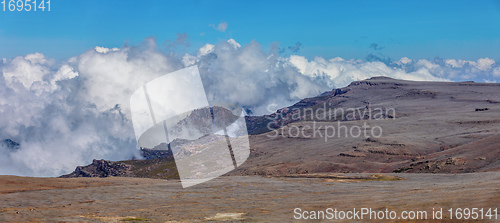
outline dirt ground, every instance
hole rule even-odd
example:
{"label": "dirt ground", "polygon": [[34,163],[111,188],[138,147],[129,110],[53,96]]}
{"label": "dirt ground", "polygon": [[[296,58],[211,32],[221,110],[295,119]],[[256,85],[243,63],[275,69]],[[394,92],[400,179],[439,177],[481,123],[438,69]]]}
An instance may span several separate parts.
{"label": "dirt ground", "polygon": [[[431,215],[432,209],[467,208],[498,208],[500,201],[500,172],[488,172],[484,173],[460,174],[386,174],[382,177],[371,178],[372,174],[350,174],[332,177],[306,175],[283,178],[270,178],[255,176],[226,176],[195,186],[183,189],[178,181],[134,178],[76,178],[70,179],[48,178],[31,178],[8,176],[0,176],[0,222],[38,222],[42,221],[55,222],[138,222],[142,221],[161,222],[250,221],[285,222],[294,221],[294,209],[299,208],[303,211],[318,211],[330,208],[346,211],[363,208],[372,208],[372,210],[407,211],[426,211]],[[449,215],[445,212],[442,216],[448,220]],[[431,221],[428,216],[427,222]]]}

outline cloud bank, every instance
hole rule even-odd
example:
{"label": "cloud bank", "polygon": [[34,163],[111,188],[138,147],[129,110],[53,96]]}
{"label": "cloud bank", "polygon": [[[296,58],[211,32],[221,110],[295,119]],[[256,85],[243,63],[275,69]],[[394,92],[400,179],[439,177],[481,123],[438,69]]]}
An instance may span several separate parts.
{"label": "cloud bank", "polygon": [[[325,91],[346,86],[351,82],[377,76],[386,76],[405,80],[438,81],[479,80],[486,82],[495,82],[500,79],[500,67],[493,59],[485,58],[474,61],[454,59],[423,59],[415,60],[404,57],[396,61],[373,58],[369,61],[338,58],[327,59],[319,57],[310,60],[300,55],[280,56],[278,44],[265,53],[258,42],[254,41],[244,46],[232,39],[202,46],[197,52],[181,54],[161,51],[154,38],[147,38],[142,45],[110,49],[103,47],[98,47],[64,61],[57,61],[38,53],[0,60],[0,140],[9,139],[20,144],[16,146],[9,142],[0,143],[0,174],[11,174],[29,176],[56,176],[70,172],[78,165],[85,165],[96,159],[121,160],[139,156],[130,118],[129,103],[130,95],[144,84],[165,74],[193,65],[198,65],[209,101],[239,104],[253,115],[266,114],[268,104],[276,104],[280,107],[289,106],[303,98],[315,96]],[[187,44],[187,36],[181,33],[173,44]]]}

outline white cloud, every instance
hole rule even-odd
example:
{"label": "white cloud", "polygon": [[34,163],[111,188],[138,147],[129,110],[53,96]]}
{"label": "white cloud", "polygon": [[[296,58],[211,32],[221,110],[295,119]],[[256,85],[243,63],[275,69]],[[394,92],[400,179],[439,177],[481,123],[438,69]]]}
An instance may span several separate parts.
{"label": "white cloud", "polygon": [[230,38],[227,42],[231,45],[236,49],[241,48],[241,45],[235,40],[231,38],[231,40]]}
{"label": "white cloud", "polygon": [[488,58],[480,58],[482,59],[478,59],[476,67],[480,70],[485,71],[491,69],[491,68],[495,63],[496,62],[492,59]]}
{"label": "white cloud", "polygon": [[453,59],[413,60],[405,57],[393,62],[366,61],[340,58],[327,59],[319,57],[310,60],[302,56],[279,57],[277,45],[267,52],[255,41],[243,46],[233,39],[203,46],[193,54],[161,53],[154,38],[147,38],[142,45],[117,48],[96,47],[80,55],[72,57],[67,61],[56,61],[38,53],[1,60],[0,69],[0,136],[11,139],[22,144],[18,150],[0,147],[0,174],[12,174],[36,176],[55,176],[72,171],[76,166],[88,164],[94,159],[109,159],[113,160],[128,159],[137,154],[135,138],[129,115],[129,99],[131,94],[145,83],[170,72],[189,66],[198,65],[209,101],[232,103],[243,106],[255,115],[268,113],[267,108],[268,104],[277,104],[277,108],[291,105],[301,99],[315,96],[325,91],[345,86],[353,81],[365,79],[375,76],[386,76],[400,79],[437,81],[458,80],[476,78],[489,82],[497,82],[500,77],[500,68],[493,59],[483,58],[473,62]]}
{"label": "white cloud", "polygon": [[228,23],[226,22],[221,22],[221,23],[217,25],[211,24],[209,26],[214,28],[216,30],[223,32],[225,32],[228,26]]}
{"label": "white cloud", "polygon": [[128,109],[129,96],[137,89],[147,82],[155,78],[183,67],[180,61],[172,56],[163,54],[156,50],[156,41],[149,37],[142,46],[134,47],[128,47],[118,51],[109,52],[105,54],[99,53],[93,50],[89,50],[78,57],[78,61],[75,65],[81,76],[85,78],[84,85],[85,91],[81,93],[88,101],[96,104],[99,110],[106,110],[111,108],[118,104],[124,109]]}
{"label": "white cloud", "polygon": [[342,58],[340,57],[336,57],[329,60],[331,62],[339,62],[346,61]]}
{"label": "white cloud", "polygon": [[198,60],[198,58],[194,56],[187,53],[183,56],[182,61],[183,65],[186,67],[194,65]]}
{"label": "white cloud", "polygon": [[111,49],[103,47],[96,46],[95,49],[95,51],[100,53],[104,53],[104,54],[109,52],[112,51],[117,51],[120,49],[118,48],[113,48]]}
{"label": "white cloud", "polygon": [[29,54],[24,57],[20,56],[14,58],[6,63],[8,63],[7,66],[3,67],[3,75],[8,85],[12,87],[18,83],[22,84],[25,88],[29,89],[36,82],[42,82],[44,76],[50,72],[48,65],[50,65],[48,60],[43,56],[45,55],[37,53],[35,54]]}
{"label": "white cloud", "polygon": [[497,83],[497,81],[495,80],[483,79],[483,82],[488,83]]}
{"label": "white cloud", "polygon": [[430,61],[425,59],[421,59],[416,62],[417,65],[420,66],[424,67],[428,69],[434,69],[439,68],[439,65],[438,64],[434,64],[434,63]]}
{"label": "white cloud", "polygon": [[454,59],[447,59],[449,60],[445,60],[445,63],[450,66],[455,68],[459,68],[463,67],[466,62],[467,61],[459,60],[458,61]]}
{"label": "white cloud", "polygon": [[207,43],[198,50],[198,56],[203,56],[212,52],[213,52],[213,50],[215,46],[211,44],[209,44]]}
{"label": "white cloud", "polygon": [[402,57],[398,62],[401,64],[407,64],[412,62],[413,60],[410,59],[406,57]]}
{"label": "white cloud", "polygon": [[260,114],[267,113],[266,108],[268,104],[273,103],[283,106],[290,105],[295,102],[300,98],[313,96],[330,89],[325,83],[310,77],[301,74],[293,67],[285,66],[283,59],[277,56],[277,48],[268,53],[262,51],[260,44],[254,41],[243,47],[233,40],[217,44],[213,49],[211,55],[204,55],[199,57],[198,62],[209,100],[213,101],[226,102],[238,104],[252,110],[253,114]]}
{"label": "white cloud", "polygon": [[500,77],[500,67],[497,67],[492,71],[492,75],[496,77]]}
{"label": "white cloud", "polygon": [[492,59],[488,58],[481,58],[476,61],[459,60],[451,59],[445,60],[445,63],[449,66],[455,68],[460,68],[467,67],[470,69],[476,69],[482,71],[486,71],[492,68],[495,63],[496,62]]}
{"label": "white cloud", "polygon": [[381,62],[369,62],[353,60],[336,59],[328,61],[321,57],[317,57],[313,60],[309,61],[303,56],[292,55],[288,60],[290,64],[298,69],[300,73],[312,77],[324,77],[325,82],[331,87],[343,87],[354,81],[361,80],[376,76],[386,76],[401,79],[421,81],[443,81],[448,80],[432,74],[432,70],[438,68],[439,66],[426,60],[422,60],[417,62],[419,68],[412,72],[406,72],[404,69],[391,67]]}
{"label": "white cloud", "polygon": [[0,91],[0,130],[1,140],[8,138],[20,143],[20,148],[16,150],[1,147],[0,152],[3,157],[0,163],[0,174],[10,174],[34,176],[55,176],[70,172],[77,166],[88,164],[94,159],[103,159],[118,160],[129,159],[133,156],[138,156],[135,139],[128,112],[130,94],[145,83],[157,77],[183,67],[179,60],[156,51],[156,43],[148,38],[142,46],[134,47],[126,47],[122,50],[110,50],[103,53],[92,49],[63,63],[55,63],[40,54],[33,54],[8,60],[1,66]]}

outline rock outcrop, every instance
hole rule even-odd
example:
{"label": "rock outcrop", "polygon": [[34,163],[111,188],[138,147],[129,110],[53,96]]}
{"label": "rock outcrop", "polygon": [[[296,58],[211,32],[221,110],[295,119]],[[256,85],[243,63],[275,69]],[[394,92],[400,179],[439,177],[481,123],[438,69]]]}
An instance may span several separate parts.
{"label": "rock outcrop", "polygon": [[3,146],[10,149],[15,150],[19,148],[20,144],[10,139],[6,139],[2,141],[0,141],[0,146]]}
{"label": "rock outcrop", "polygon": [[84,177],[99,177],[120,176],[128,176],[131,174],[129,173],[131,166],[120,162],[116,162],[104,160],[98,160],[94,159],[91,165],[85,166],[78,166],[75,171],[69,174],[61,176],[61,178]]}

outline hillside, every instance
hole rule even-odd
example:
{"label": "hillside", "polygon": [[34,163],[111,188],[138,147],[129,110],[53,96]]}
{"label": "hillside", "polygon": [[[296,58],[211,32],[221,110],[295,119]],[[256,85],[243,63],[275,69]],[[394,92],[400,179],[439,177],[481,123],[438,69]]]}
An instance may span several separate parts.
{"label": "hillside", "polygon": [[[255,117],[247,117],[251,152],[249,160],[228,175],[282,175],[333,172],[410,172],[457,173],[495,171],[500,170],[500,124],[500,84],[491,84],[468,82],[421,82],[397,80],[383,77],[377,77],[366,80],[353,82],[349,86],[324,93],[317,97],[304,99],[290,107],[280,109],[271,115]],[[130,175],[148,177],[161,175],[151,174],[159,169],[144,167],[153,163],[172,162],[156,159],[156,161],[123,161],[133,173],[121,174],[125,176]],[[135,166],[141,166],[140,171]]]}

